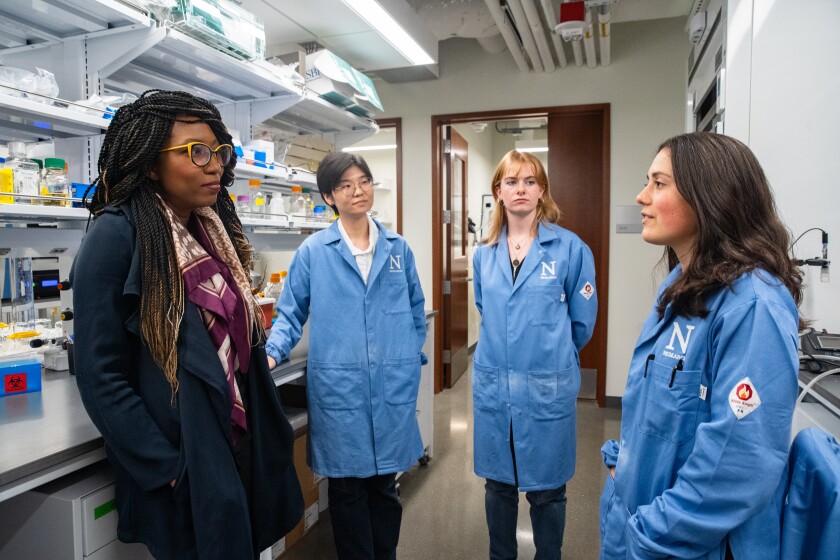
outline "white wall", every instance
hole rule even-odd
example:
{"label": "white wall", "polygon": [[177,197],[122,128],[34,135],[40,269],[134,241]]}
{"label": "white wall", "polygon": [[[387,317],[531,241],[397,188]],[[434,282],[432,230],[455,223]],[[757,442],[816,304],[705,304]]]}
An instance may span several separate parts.
{"label": "white wall", "polygon": [[[764,168],[775,193],[776,202],[783,218],[795,237],[811,227],[820,227],[829,233],[829,259],[834,258],[831,283],[820,283],[818,267],[806,267],[806,292],[801,311],[817,327],[840,333],[840,161],[837,136],[840,123],[840,75],[837,61],[840,57],[840,4],[835,0],[777,0],[773,1],[730,0],[727,65],[748,69],[733,80],[731,71],[728,79],[725,133],[736,137],[750,145]],[[819,232],[809,232],[794,248],[799,258],[820,256],[821,240]]]}
{"label": "white wall", "polygon": [[[388,117],[402,117],[403,127],[404,234],[416,254],[423,288],[431,305],[432,290],[431,203],[431,115],[595,103],[611,103],[611,206],[633,204],[658,145],[667,138],[683,131],[686,57],[689,49],[684,17],[617,24],[612,26],[612,63],[609,67],[592,69],[572,65],[549,74],[520,73],[508,52],[488,56],[473,40],[450,40],[440,43],[440,80],[401,84],[375,83]],[[623,393],[632,349],[655,292],[651,271],[662,251],[644,243],[638,235],[610,235],[610,278],[597,281],[609,284],[610,308],[608,316],[607,396],[618,396]],[[611,233],[616,228],[612,218]]]}

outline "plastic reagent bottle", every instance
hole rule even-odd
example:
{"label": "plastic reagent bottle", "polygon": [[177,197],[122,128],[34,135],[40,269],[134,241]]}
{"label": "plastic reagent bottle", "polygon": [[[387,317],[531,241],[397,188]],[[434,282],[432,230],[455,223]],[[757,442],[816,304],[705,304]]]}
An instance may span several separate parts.
{"label": "plastic reagent bottle", "polygon": [[240,217],[241,218],[250,216],[251,209],[250,196],[248,195],[237,195],[236,198],[236,210]]}
{"label": "plastic reagent bottle", "polygon": [[65,168],[65,160],[57,158],[45,158],[45,173],[42,182],[41,195],[46,196],[53,197],[53,199],[44,199],[42,203],[46,206],[68,206],[69,188]]}
{"label": "plastic reagent bottle", "polygon": [[265,196],[260,189],[260,180],[249,180],[251,212],[253,213],[255,218],[260,218],[264,217],[266,211]]}
{"label": "plastic reagent bottle", "polygon": [[302,196],[304,201],[305,211],[305,216],[309,217],[313,217],[313,202],[311,194],[309,188],[302,188]]}
{"label": "plastic reagent bottle", "polygon": [[290,212],[293,216],[304,217],[307,215],[306,208],[301,186],[297,185],[291,188],[292,191],[290,207]]}
{"label": "plastic reagent bottle", "polygon": [[6,161],[6,168],[12,169],[13,173],[14,187],[14,191],[16,195],[15,203],[22,204],[39,204],[38,199],[32,199],[27,197],[39,195],[39,167],[37,163],[26,157],[26,150],[25,143],[21,142],[10,142],[8,146],[10,156]]}

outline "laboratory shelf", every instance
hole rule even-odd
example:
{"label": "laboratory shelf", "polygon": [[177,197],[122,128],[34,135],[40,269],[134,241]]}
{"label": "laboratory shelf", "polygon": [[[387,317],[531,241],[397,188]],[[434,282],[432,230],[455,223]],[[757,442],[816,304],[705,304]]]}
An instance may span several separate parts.
{"label": "laboratory shelf", "polygon": [[75,222],[87,220],[91,213],[86,209],[82,208],[18,204],[2,204],[0,207],[0,222],[9,221],[39,222],[68,221]]}
{"label": "laboratory shelf", "polygon": [[131,60],[104,78],[106,88],[138,94],[150,88],[172,89],[176,84],[201,95],[218,104],[271,98],[278,103],[278,112],[283,110],[284,106],[298,103],[303,97],[301,90],[293,84],[252,63],[236,59],[171,27],[160,27],[154,29],[128,33],[102,39],[102,41],[134,41],[139,49]]}
{"label": "laboratory shelf", "polygon": [[[46,137],[63,138],[98,135],[104,133],[110,122],[101,116],[89,114],[66,107],[50,105],[29,99],[3,93],[0,86],[0,121],[4,130],[0,136],[20,140],[24,138],[35,140]],[[68,103],[55,99],[60,103]]]}
{"label": "laboratory shelf", "polygon": [[263,185],[270,187],[276,186],[285,187],[289,187],[297,185],[317,190],[316,176],[314,173],[293,168],[289,168],[281,164],[275,164],[275,169],[269,169],[238,161],[235,170],[237,179],[260,179]]}
{"label": "laboratory shelf", "polygon": [[235,169],[237,179],[247,178],[266,179],[270,179],[282,182],[288,182],[289,172],[286,166],[275,164],[274,169],[269,169],[246,163],[238,160]]}
{"label": "laboratory shelf", "polygon": [[27,47],[114,28],[140,24],[149,25],[151,21],[144,9],[127,1],[111,0],[2,0],[0,8],[0,48]]}
{"label": "laboratory shelf", "polygon": [[372,135],[380,128],[373,120],[358,116],[344,109],[326,101],[307,90],[301,102],[262,122],[258,128],[272,132],[279,131],[288,135],[341,133],[348,132],[363,132],[367,135]]}

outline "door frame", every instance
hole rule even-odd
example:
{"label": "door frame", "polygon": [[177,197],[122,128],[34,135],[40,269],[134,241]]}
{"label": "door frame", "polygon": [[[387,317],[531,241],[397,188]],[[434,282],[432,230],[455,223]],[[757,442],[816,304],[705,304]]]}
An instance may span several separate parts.
{"label": "door frame", "polygon": [[402,118],[378,118],[375,123],[381,128],[395,128],[395,139],[396,147],[395,151],[396,161],[396,173],[395,196],[396,212],[394,226],[394,231],[402,236],[402,141],[401,136],[402,122]]}
{"label": "door frame", "polygon": [[[603,181],[601,187],[604,201],[601,211],[604,218],[601,230],[602,246],[609,248],[610,170],[610,104],[586,104],[578,105],[499,110],[435,115],[431,116],[432,166],[432,273],[433,278],[432,297],[434,309],[441,309],[443,302],[442,270],[444,257],[442,247],[443,232],[442,203],[444,183],[442,175],[444,169],[443,154],[443,126],[480,121],[489,121],[516,118],[527,118],[544,117],[551,113],[555,114],[589,112],[598,112],[603,114],[603,133],[605,153],[601,154],[602,159]],[[604,407],[606,403],[606,347],[609,271],[609,250],[602,252],[599,262],[601,276],[598,282],[598,296],[599,302],[598,323],[594,336],[599,336],[602,340],[597,366],[596,396],[599,407]],[[438,393],[443,390],[443,326],[441,314],[434,316],[435,326],[435,367],[434,392]]]}

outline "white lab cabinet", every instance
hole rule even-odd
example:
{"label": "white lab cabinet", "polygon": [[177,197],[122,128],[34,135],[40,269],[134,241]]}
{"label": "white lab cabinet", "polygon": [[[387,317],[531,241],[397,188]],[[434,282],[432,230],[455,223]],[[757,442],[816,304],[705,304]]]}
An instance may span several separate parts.
{"label": "white lab cabinet", "polygon": [[112,472],[107,463],[101,462],[0,503],[0,560],[152,560],[151,556],[144,545],[123,543],[117,540],[117,512],[114,506],[114,489]]}

